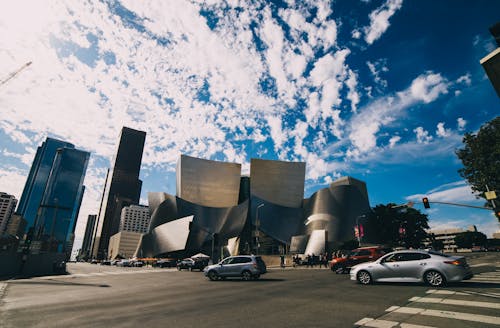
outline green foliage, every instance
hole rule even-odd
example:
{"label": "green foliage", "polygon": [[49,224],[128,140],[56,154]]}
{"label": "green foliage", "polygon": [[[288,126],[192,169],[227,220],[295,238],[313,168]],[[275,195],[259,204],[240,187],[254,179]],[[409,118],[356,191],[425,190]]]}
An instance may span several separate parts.
{"label": "green foliage", "polygon": [[[464,167],[458,171],[460,175],[468,181],[473,191],[480,193],[479,196],[483,197],[486,190],[486,185],[488,185],[489,189],[499,191],[500,181],[500,115],[491,121],[483,125],[480,129],[477,134],[466,133],[463,138],[464,148],[456,151],[457,156],[462,162]],[[500,202],[497,201],[500,207]]]}
{"label": "green foliage", "polygon": [[364,242],[379,244],[384,244],[392,246],[402,246],[408,248],[420,248],[423,240],[428,236],[426,230],[429,228],[427,215],[413,208],[393,208],[394,204],[389,204],[385,205],[379,204],[373,210],[373,214],[368,217],[365,223],[365,236],[363,239]]}
{"label": "green foliage", "polygon": [[455,244],[456,244],[458,248],[471,248],[474,246],[485,246],[487,242],[487,238],[485,234],[478,232],[477,232],[468,231],[463,233],[455,235]]}

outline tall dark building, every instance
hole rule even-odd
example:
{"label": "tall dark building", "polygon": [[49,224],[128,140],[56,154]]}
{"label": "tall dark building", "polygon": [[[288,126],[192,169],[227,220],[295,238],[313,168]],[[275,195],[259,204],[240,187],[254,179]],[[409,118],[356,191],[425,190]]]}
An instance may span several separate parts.
{"label": "tall dark building", "polygon": [[91,250],[92,240],[96,222],[97,218],[97,215],[93,214],[95,215],[88,215],[88,217],[85,231],[83,241],[80,252],[79,256],[85,259],[86,259],[90,256]]}
{"label": "tall dark building", "polygon": [[93,250],[93,256],[101,259],[107,257],[107,251],[110,237],[118,232],[120,223],[120,216],[122,208],[134,204],[139,204],[142,182],[139,177],[141,163],[146,134],[145,132],[123,127],[121,133],[118,149],[114,161],[114,166],[107,176],[103,199],[99,213],[97,229]]}
{"label": "tall dark building", "polygon": [[74,230],[84,191],[83,183],[90,154],[87,152],[75,149],[73,145],[59,140],[48,138],[38,149],[19,204],[18,212],[27,222],[27,227],[33,229],[35,239],[42,242],[42,251],[71,253]]}

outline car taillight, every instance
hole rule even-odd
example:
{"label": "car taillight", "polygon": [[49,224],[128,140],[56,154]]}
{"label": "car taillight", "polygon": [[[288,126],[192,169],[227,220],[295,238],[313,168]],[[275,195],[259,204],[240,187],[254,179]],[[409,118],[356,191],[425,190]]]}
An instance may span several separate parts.
{"label": "car taillight", "polygon": [[456,260],[452,261],[445,261],[443,262],[447,264],[458,265],[462,265],[462,263],[460,261]]}

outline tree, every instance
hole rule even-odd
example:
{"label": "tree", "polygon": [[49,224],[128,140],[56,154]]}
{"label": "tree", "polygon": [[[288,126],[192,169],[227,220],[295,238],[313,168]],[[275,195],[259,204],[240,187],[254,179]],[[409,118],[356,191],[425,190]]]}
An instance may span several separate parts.
{"label": "tree", "polygon": [[[498,191],[500,184],[500,116],[497,117],[483,125],[476,134],[466,133],[463,138],[464,148],[456,150],[456,154],[462,162],[464,167],[458,171],[461,176],[467,180],[474,192],[478,192],[481,197],[485,198],[484,193],[487,191],[486,184],[490,190]],[[496,201],[497,206],[500,206],[500,202]]]}
{"label": "tree", "polygon": [[471,248],[474,246],[485,246],[487,241],[487,237],[483,233],[475,231],[474,232],[470,231],[466,231],[468,232],[461,233],[456,235],[454,240],[458,248]]}
{"label": "tree", "polygon": [[426,230],[429,228],[427,215],[413,208],[394,208],[395,204],[381,205],[376,206],[373,210],[373,214],[368,217],[365,226],[366,235],[364,241],[372,243],[383,244],[387,244],[393,246],[403,246],[407,248],[418,248],[422,245],[422,241],[428,237]]}

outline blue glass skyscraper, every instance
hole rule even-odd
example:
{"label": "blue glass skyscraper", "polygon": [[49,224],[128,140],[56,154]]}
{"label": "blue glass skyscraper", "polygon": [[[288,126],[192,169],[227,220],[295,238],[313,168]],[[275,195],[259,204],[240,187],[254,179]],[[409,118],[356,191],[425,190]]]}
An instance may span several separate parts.
{"label": "blue glass skyscraper", "polygon": [[90,154],[87,152],[75,149],[73,144],[51,138],[47,138],[45,142],[38,149],[25,186],[23,192],[17,212],[26,219],[28,228],[33,228],[35,239],[43,241],[41,250],[63,252],[70,252],[72,238],[84,190],[83,182]]}

